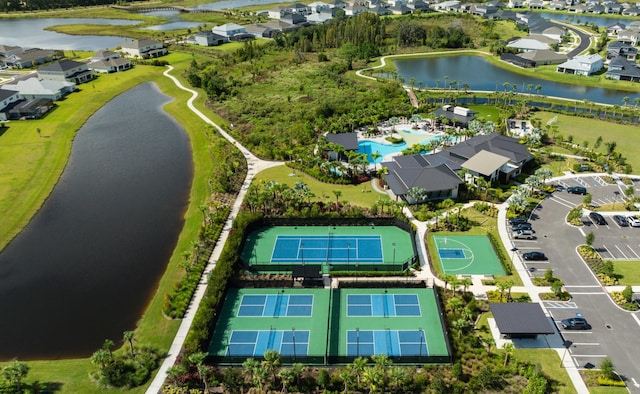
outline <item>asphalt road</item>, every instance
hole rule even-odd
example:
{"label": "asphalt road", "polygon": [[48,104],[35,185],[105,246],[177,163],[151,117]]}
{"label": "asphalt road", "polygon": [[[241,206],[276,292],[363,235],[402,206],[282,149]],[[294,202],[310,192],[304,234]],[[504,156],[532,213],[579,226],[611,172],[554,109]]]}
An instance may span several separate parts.
{"label": "asphalt road", "polygon": [[[583,196],[570,194],[565,192],[557,192],[541,203],[532,216],[531,221],[538,237],[535,241],[514,241],[520,253],[533,250],[543,251],[549,258],[548,262],[527,263],[528,267],[537,268],[531,275],[543,275],[546,268],[551,268],[555,276],[561,279],[573,297],[570,302],[545,302],[545,305],[559,326],[559,320],[581,313],[588,321],[593,328],[583,331],[569,331],[560,329],[564,339],[573,342],[568,352],[579,368],[598,368],[603,358],[608,357],[613,361],[616,371],[626,379],[630,392],[640,393],[640,342],[638,338],[640,331],[640,320],[638,314],[624,311],[617,307],[606,293],[590,270],[577,254],[576,247],[585,242],[585,234],[590,231],[596,233],[596,246],[598,241],[609,242],[609,238],[619,239],[623,233],[629,244],[640,245],[640,228],[619,228],[609,217],[607,226],[586,226],[579,228],[566,224],[565,217],[571,208],[582,202]],[[569,185],[586,184],[594,200],[603,200],[618,197],[614,192],[620,189],[614,185],[605,186],[596,179],[589,178],[582,183],[572,180],[565,182]]]}

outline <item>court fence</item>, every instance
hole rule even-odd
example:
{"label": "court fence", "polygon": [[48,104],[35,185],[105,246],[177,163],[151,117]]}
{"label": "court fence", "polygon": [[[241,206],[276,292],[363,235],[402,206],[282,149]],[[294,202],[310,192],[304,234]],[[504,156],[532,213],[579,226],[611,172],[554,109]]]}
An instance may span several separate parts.
{"label": "court fence", "polygon": [[[336,271],[345,272],[403,272],[419,261],[414,226],[410,223],[400,218],[361,217],[355,218],[267,218],[263,217],[252,222],[248,225],[241,245],[239,250],[244,250],[247,234],[265,227],[274,226],[315,226],[319,227],[328,226],[394,226],[406,231],[410,234],[412,249],[412,257],[399,262],[385,261],[378,263],[361,263],[357,262],[335,264],[328,262],[322,263],[322,274],[329,274]],[[250,273],[270,272],[277,273],[292,273],[294,265],[299,267],[299,263],[288,263],[280,264],[269,261],[262,261],[254,260],[248,261],[240,259],[241,268]]]}

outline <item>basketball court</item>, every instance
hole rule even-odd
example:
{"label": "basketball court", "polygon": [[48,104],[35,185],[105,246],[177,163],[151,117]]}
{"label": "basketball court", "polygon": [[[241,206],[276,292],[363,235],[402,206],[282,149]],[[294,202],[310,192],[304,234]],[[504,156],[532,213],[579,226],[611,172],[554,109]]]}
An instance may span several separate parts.
{"label": "basketball court", "polygon": [[445,274],[462,275],[503,275],[505,274],[502,266],[494,251],[490,241],[487,236],[479,235],[439,235],[432,237],[442,269]]}

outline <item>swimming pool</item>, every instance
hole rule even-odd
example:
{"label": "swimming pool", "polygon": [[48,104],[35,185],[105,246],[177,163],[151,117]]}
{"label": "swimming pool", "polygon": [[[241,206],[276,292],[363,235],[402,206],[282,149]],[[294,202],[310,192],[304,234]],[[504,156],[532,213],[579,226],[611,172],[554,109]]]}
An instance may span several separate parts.
{"label": "swimming pool", "polygon": [[[393,145],[389,144],[384,144],[377,142],[369,140],[360,140],[359,143],[358,153],[367,153],[367,159],[370,164],[376,163],[380,163],[384,157],[390,154],[398,153],[408,148],[407,143],[403,141],[402,143]],[[440,138],[437,136],[431,136],[419,143],[424,144],[435,139]],[[376,152],[377,152],[381,155],[378,159],[374,161],[371,155]]]}

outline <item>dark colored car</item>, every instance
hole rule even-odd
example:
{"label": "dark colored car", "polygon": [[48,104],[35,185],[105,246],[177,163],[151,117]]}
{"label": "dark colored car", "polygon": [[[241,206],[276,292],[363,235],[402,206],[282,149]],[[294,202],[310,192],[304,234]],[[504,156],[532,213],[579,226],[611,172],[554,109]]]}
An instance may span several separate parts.
{"label": "dark colored car", "polygon": [[627,219],[625,216],[619,215],[613,215],[612,218],[615,222],[617,224],[621,227],[628,227]]}
{"label": "dark colored car", "polygon": [[590,329],[591,327],[588,323],[585,318],[574,317],[576,318],[570,318],[561,320],[561,324],[564,329],[571,330],[581,330]]}
{"label": "dark colored car", "polygon": [[517,224],[512,226],[512,231],[527,230],[532,230],[532,225],[529,223],[520,223],[522,224]]}
{"label": "dark colored car", "polygon": [[596,212],[592,212],[589,214],[589,218],[594,222],[599,225],[606,225],[607,223],[604,217],[600,214]]}
{"label": "dark colored car", "polygon": [[515,217],[508,220],[508,223],[513,226],[514,225],[523,224],[528,222],[527,218],[523,217]]}
{"label": "dark colored car", "polygon": [[531,251],[533,252],[527,252],[522,255],[524,260],[533,260],[531,261],[538,260],[547,260],[547,258],[544,253],[535,251]]}
{"label": "dark colored car", "polygon": [[587,193],[587,191],[585,187],[581,186],[571,186],[567,188],[567,192],[570,193],[575,194],[579,194],[586,195]]}

